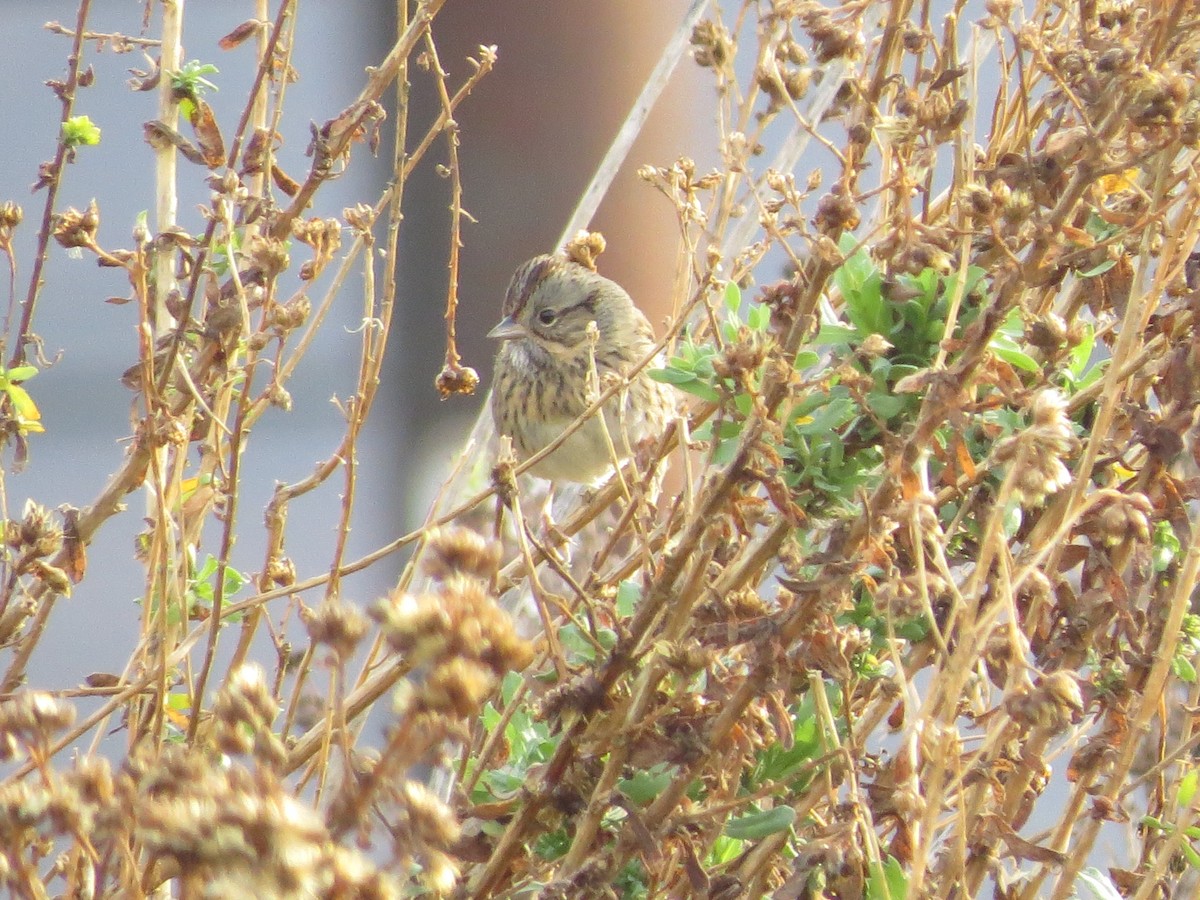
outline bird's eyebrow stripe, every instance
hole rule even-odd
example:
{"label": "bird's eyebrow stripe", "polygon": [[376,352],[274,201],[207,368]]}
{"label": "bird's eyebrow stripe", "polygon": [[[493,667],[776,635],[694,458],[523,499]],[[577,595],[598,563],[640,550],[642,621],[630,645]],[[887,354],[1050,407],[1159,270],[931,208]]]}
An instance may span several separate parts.
{"label": "bird's eyebrow stripe", "polygon": [[510,287],[509,293],[510,297],[516,297],[519,301],[512,309],[511,314],[516,315],[524,309],[537,286],[550,275],[555,263],[554,258],[546,257],[539,259],[536,263],[527,266],[526,270],[519,273],[520,277],[519,283],[516,279]]}

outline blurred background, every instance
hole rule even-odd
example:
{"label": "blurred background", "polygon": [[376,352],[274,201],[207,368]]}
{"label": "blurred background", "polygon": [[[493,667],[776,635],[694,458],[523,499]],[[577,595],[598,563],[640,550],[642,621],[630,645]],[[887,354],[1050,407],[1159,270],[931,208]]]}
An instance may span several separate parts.
{"label": "blurred background", "polygon": [[[495,322],[509,275],[523,259],[550,249],[688,3],[684,1],[449,2],[434,24],[440,57],[453,86],[466,78],[479,45],[498,45],[499,63],[459,112],[464,206],[478,222],[464,227],[460,272],[459,349],[488,385],[493,349],[483,337]],[[450,186],[432,167],[446,158],[442,141],[406,190],[396,319],[386,361],[386,384],[360,444],[359,499],[347,558],[370,552],[418,524],[484,397],[438,400],[432,381],[443,364]],[[32,436],[30,464],[5,480],[7,515],[19,517],[27,498],[50,508],[91,504],[126,452],[133,396],[118,379],[136,361],[135,308],[104,302],[131,293],[123,271],[98,268],[91,256],[74,258],[52,243],[35,324],[50,364],[27,386],[42,411],[46,434]],[[290,384],[294,411],[271,410],[254,432],[244,458],[235,567],[252,574],[262,566],[262,514],[277,481],[302,479],[337,447],[345,425],[332,400],[353,392],[362,302],[360,274],[350,280],[319,340]],[[601,270],[623,283],[660,328],[675,270],[677,231],[669,204],[634,175],[640,164],[664,165],[712,146],[705,72],[684,61],[594,223],[609,239]],[[40,163],[53,157],[61,107],[44,81],[65,78],[71,39],[45,29],[48,20],[74,28],[75,0],[0,0],[0,31],[8,37],[0,71],[0,113],[8,123],[0,170],[0,198],[21,204],[26,218],[17,233],[16,297],[25,297],[45,192],[30,193]],[[96,82],[78,93],[75,110],[103,129],[100,146],[82,148],[64,175],[56,209],[100,205],[99,243],[109,250],[128,246],[138,213],[154,208],[151,149],[144,142],[142,124],[156,117],[156,94],[130,91],[128,70],[154,68],[139,50],[122,55],[89,42],[84,55]],[[72,687],[93,671],[119,671],[138,640],[143,571],[132,556],[144,498],[132,493],[125,513],[106,524],[89,550],[89,576],[55,612],[29,668],[30,683],[49,689]],[[347,0],[299,5],[293,61],[300,80],[288,88],[278,162],[296,180],[306,174],[309,123],[332,119],[359,93],[365,68],[383,59],[395,30],[393,3]],[[226,136],[233,132],[254,74],[253,42],[223,52],[217,40],[254,13],[252,2],[186,3],[184,59],[217,65],[217,92],[206,95]],[[287,547],[302,578],[328,569],[342,485],[338,474],[321,490],[293,504]],[[311,215],[339,215],[345,206],[376,201],[389,177],[392,149],[386,137],[376,160],[359,144],[345,176],[322,187]],[[160,13],[155,3],[149,29],[142,31],[143,2],[94,0],[87,30],[156,37]],[[207,203],[206,169],[180,161],[179,224],[194,233],[205,227],[197,207]],[[403,561],[393,557],[344,582],[345,595],[365,605],[388,590]],[[431,81],[416,69],[409,131],[415,141],[437,112]],[[317,301],[329,280],[326,275],[311,292]]]}

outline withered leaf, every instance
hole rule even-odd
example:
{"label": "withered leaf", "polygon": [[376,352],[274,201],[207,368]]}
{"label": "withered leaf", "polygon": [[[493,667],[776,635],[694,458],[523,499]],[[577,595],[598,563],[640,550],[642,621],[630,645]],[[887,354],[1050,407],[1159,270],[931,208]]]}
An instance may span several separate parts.
{"label": "withered leaf", "polygon": [[153,120],[144,124],[144,139],[155,149],[163,149],[168,146],[175,147],[188,161],[198,165],[207,165],[203,154],[189,141],[173,129],[158,120]]}
{"label": "withered leaf", "polygon": [[188,117],[199,144],[201,155],[206,166],[211,169],[219,168],[225,161],[225,145],[210,105],[198,98],[193,98]]}
{"label": "withered leaf", "polygon": [[150,71],[145,71],[134,69],[127,70],[132,77],[127,83],[131,90],[138,92],[144,92],[154,90],[158,86],[161,75],[161,68],[158,60],[147,58],[153,67]]}
{"label": "withered leaf", "polygon": [[646,825],[638,810],[632,803],[620,802],[620,806],[627,814],[625,826],[629,829],[642,854],[648,861],[660,860],[662,853],[659,843]]}
{"label": "withered leaf", "polygon": [[267,159],[267,153],[272,135],[266,128],[256,128],[249,140],[243,153],[242,174],[256,174],[262,171]]}
{"label": "withered leaf", "polygon": [[277,187],[285,194],[290,197],[296,196],[300,189],[300,185],[286,174],[278,165],[272,164],[271,170],[272,178]]}
{"label": "withered leaf", "polygon": [[47,589],[64,596],[71,596],[71,583],[66,572],[62,568],[51,565],[39,559],[33,561],[30,565],[30,571]]}
{"label": "withered leaf", "polygon": [[1091,739],[1072,755],[1066,771],[1067,782],[1076,783],[1081,780],[1090,780],[1106,769],[1118,753],[1109,735],[1101,735]]}
{"label": "withered leaf", "polygon": [[1087,545],[1079,544],[1069,544],[1062,551],[1059,558],[1059,571],[1064,573],[1069,571],[1085,561],[1090,553],[1090,549]]}
{"label": "withered leaf", "polygon": [[989,823],[996,831],[1008,850],[1009,855],[1017,859],[1060,865],[1067,859],[1066,854],[1036,844],[1021,837],[1001,816],[989,816]]}
{"label": "withered leaf", "polygon": [[265,25],[261,20],[249,19],[241,23],[218,41],[218,46],[224,50],[232,50],[259,33]]}
{"label": "withered leaf", "polygon": [[942,71],[930,85],[929,90],[935,91],[947,86],[963,76],[968,71],[966,67],[953,67]]}
{"label": "withered leaf", "polygon": [[685,840],[680,842],[679,848],[682,852],[684,869],[690,884],[696,896],[706,896],[709,886],[709,880],[699,859],[690,843]]}
{"label": "withered leaf", "polygon": [[42,162],[38,168],[38,178],[31,188],[31,192],[34,193],[52,183],[57,174],[57,169],[53,160]]}

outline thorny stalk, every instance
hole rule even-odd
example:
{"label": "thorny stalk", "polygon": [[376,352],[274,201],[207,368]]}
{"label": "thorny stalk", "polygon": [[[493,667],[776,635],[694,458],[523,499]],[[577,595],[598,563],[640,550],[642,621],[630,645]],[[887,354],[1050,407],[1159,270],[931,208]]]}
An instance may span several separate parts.
{"label": "thorny stalk", "polygon": [[[75,819],[44,817],[2,842],[0,875],[15,892],[42,895],[37,828],[76,862],[45,877],[62,894],[86,884],[145,892],[176,878],[182,892],[219,891],[230,872],[279,897],[301,885],[312,893],[543,896],[1070,896],[1105,878],[1114,892],[1151,898],[1196,884],[1194,728],[1200,624],[1189,608],[1200,568],[1195,322],[1200,303],[1198,18],[1189,4],[1087,3],[738,2],[693,21],[668,44],[660,74],[684,36],[712,88],[711,172],[687,157],[642,165],[647,201],[671,204],[680,246],[672,322],[640,365],[692,397],[663,438],[543,529],[525,461],[496,453],[484,419],[422,528],[352,560],[347,539],[361,500],[358,442],[374,402],[396,291],[394,263],[407,180],[439,140],[448,142],[447,366],[437,384],[450,393],[473,386],[455,344],[456,276],[469,200],[458,154],[460,108],[498,59],[483,46],[465,78],[443,72],[435,22],[443,0],[401,4],[396,43],[351,104],[312,130],[312,168],[297,183],[277,168],[272,143],[294,126],[283,104],[301,7],[260,1],[254,18],[229,33],[233,46],[253,37],[258,69],[197,235],[141,235],[131,251],[98,246],[98,212],[53,209],[66,154],[45,170],[48,204],[22,322],[8,322],[17,364],[36,340],[35,299],[50,237],[126,274],[139,309],[140,345],[128,348],[139,423],[125,461],[90,507],[60,515],[33,504],[5,524],[3,747],[14,762],[0,786],[0,807],[75,811]],[[60,597],[86,581],[82,548],[147,481],[156,491],[139,559],[147,567],[144,638],[121,674],[84,690],[17,691]],[[278,486],[266,513],[266,550],[250,596],[235,596],[234,544],[248,526],[239,482],[252,431],[267,413],[292,404],[287,385],[354,277],[365,286],[343,434],[308,477]],[[307,216],[323,189],[384,126],[382,100],[396,86],[393,178],[375,200],[326,219]],[[292,559],[287,548],[293,501],[323,490],[341,490],[328,559]],[[363,613],[347,579],[405,548],[413,551],[394,590]],[[296,853],[243,853],[203,841],[197,808],[216,809],[222,830]],[[68,118],[84,44],[133,47],[116,32],[84,31],[84,0],[61,98]],[[409,136],[409,79],[428,78],[439,108]],[[419,765],[457,774],[446,803],[408,773]],[[117,768],[95,754],[109,728],[128,729],[128,750]],[[535,598],[534,640],[515,635],[513,597]],[[657,497],[646,482],[669,462],[686,484]],[[230,667],[220,665],[219,634],[242,616]],[[19,444],[37,420],[27,416],[0,432]],[[596,385],[592,414],[627,384]],[[1129,854],[1103,862],[1094,851],[1104,840]],[[618,145],[644,120],[637,102]],[[179,270],[182,297],[162,293]],[[0,384],[14,413],[22,394]]]}

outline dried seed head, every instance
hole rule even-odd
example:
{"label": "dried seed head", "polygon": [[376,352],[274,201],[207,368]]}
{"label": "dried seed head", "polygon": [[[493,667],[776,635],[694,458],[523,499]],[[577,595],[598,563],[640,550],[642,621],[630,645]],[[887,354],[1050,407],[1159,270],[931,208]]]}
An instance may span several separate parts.
{"label": "dried seed head", "polygon": [[274,305],[270,312],[268,326],[283,334],[290,332],[303,325],[311,313],[311,301],[306,294],[300,294],[286,303]]}
{"label": "dried seed head", "polygon": [[857,58],[861,53],[864,41],[861,30],[842,22],[837,21],[824,9],[817,7],[811,9],[804,18],[804,27],[813,42],[815,56],[818,63],[827,63],[840,58]]}
{"label": "dried seed head", "polygon": [[472,395],[478,387],[480,378],[473,368],[454,362],[450,362],[445,365],[435,380],[435,388],[442,400],[454,395]]}
{"label": "dried seed head", "polygon": [[10,700],[0,703],[0,733],[9,733],[33,740],[45,739],[70,727],[76,717],[74,707],[46,692],[30,691],[18,695]]}
{"label": "dried seed head", "polygon": [[911,54],[918,54],[925,48],[930,41],[930,35],[924,30],[910,24],[904,29],[902,40],[905,51]]}
{"label": "dried seed head", "polygon": [[426,842],[438,845],[447,850],[461,837],[461,827],[450,807],[442,801],[422,783],[407,780],[403,785],[402,792],[411,824]]}
{"label": "dried seed head", "polygon": [[296,575],[295,562],[289,557],[273,556],[268,563],[260,590],[265,591],[274,587],[289,586],[295,583]]}
{"label": "dried seed head", "polygon": [[712,661],[713,654],[704,648],[695,640],[680,642],[663,642],[658,645],[657,650],[666,665],[682,674],[690,676],[707,668]]}
{"label": "dried seed head", "polygon": [[269,280],[277,276],[290,266],[290,258],[283,242],[264,235],[257,235],[251,242],[247,249],[249,257],[257,268],[261,270],[265,278]]}
{"label": "dried seed head", "polygon": [[731,379],[739,383],[746,376],[757,371],[766,357],[766,349],[761,342],[748,338],[729,345],[722,355],[713,360],[713,369],[715,374],[722,379]]}
{"label": "dried seed head", "polygon": [[416,693],[414,711],[438,712],[461,718],[467,718],[477,714],[492,691],[496,683],[491,670],[478,662],[460,657],[454,657],[432,669]]}
{"label": "dried seed head", "polygon": [[361,203],[353,207],[343,209],[343,217],[348,225],[355,230],[364,234],[369,232],[375,221],[374,210],[369,206]]}
{"label": "dried seed head", "polygon": [[447,611],[443,608],[437,594],[415,595],[397,591],[387,599],[379,602],[371,610],[371,615],[380,625],[384,635],[394,650],[410,656],[415,664],[420,664],[444,653],[450,642],[447,635],[451,628],[452,623]]}
{"label": "dried seed head", "polygon": [[440,592],[420,595],[396,594],[376,606],[372,611],[390,645],[398,652],[409,654],[417,664],[460,657],[480,660],[498,675],[523,668],[532,660],[532,648],[517,635],[510,619],[495,603],[484,586],[474,579],[454,576],[447,579]]}
{"label": "dried seed head", "polygon": [[476,532],[462,527],[450,526],[433,529],[427,536],[423,565],[426,573],[431,579],[443,582],[454,574],[472,577],[488,583],[496,574],[501,556],[501,547],[498,542],[486,540]]}
{"label": "dried seed head", "polygon": [[784,86],[790,98],[795,101],[802,99],[806,96],[812,80],[812,70],[806,67],[787,72],[783,79]]}
{"label": "dried seed head", "polygon": [[694,27],[690,40],[693,57],[697,64],[706,68],[723,69],[733,57],[733,44],[728,29],[719,21],[704,20]]}
{"label": "dried seed head", "polygon": [[858,349],[860,354],[868,359],[872,359],[883,356],[893,348],[893,344],[880,334],[876,333],[872,333],[865,338]]}
{"label": "dried seed head", "polygon": [[311,641],[315,644],[323,644],[330,647],[339,661],[344,662],[350,658],[368,630],[367,616],[352,604],[332,597],[313,609],[303,609],[301,614]]}
{"label": "dried seed head", "polygon": [[1004,707],[1015,723],[1027,730],[1043,730],[1058,734],[1082,714],[1084,707],[1082,695],[1078,682],[1069,672],[1060,670],[1039,678],[1033,686],[1025,686],[1014,691],[1005,699]]}
{"label": "dried seed head", "polygon": [[13,232],[23,219],[23,211],[21,207],[12,201],[5,201],[0,206],[0,244],[7,244],[11,239]]}
{"label": "dried seed head", "polygon": [[990,17],[998,25],[1002,25],[1008,21],[1012,13],[1018,4],[1018,0],[985,0],[985,9]]}
{"label": "dried seed head", "polygon": [[52,235],[57,243],[64,248],[90,248],[96,246],[96,234],[99,222],[98,207],[94,198],[84,212],[70,207],[64,212],[55,216]]}
{"label": "dried seed head", "polygon": [[357,896],[357,886],[376,883],[375,870],[369,861],[350,850],[335,845],[321,816],[311,807],[293,798],[271,772],[261,769],[250,772],[237,766],[223,766],[196,752],[167,747],[155,759],[146,755],[132,759],[124,775],[133,804],[128,819],[134,823],[134,836],[149,854],[173,860],[182,871],[204,878],[206,891],[215,896],[328,896],[348,892]]}
{"label": "dried seed head", "polygon": [[222,688],[213,707],[214,741],[220,750],[231,755],[252,754],[267,766],[278,766],[286,757],[286,750],[271,728],[278,711],[278,705],[267,686],[263,670],[257,664],[247,664],[236,670]]}
{"label": "dried seed head", "polygon": [[818,209],[813,221],[815,226],[824,233],[846,230],[852,230],[858,226],[861,217],[857,205],[852,197],[848,195],[844,186],[836,184],[818,203]]}
{"label": "dried seed head", "polygon": [[1037,392],[1030,404],[1031,425],[1024,431],[998,443],[993,452],[996,462],[1013,463],[1019,467],[1014,484],[1014,495],[1022,505],[1033,507],[1041,506],[1048,495],[1055,493],[1070,484],[1071,475],[1062,460],[1074,452],[1078,444],[1066,412],[1066,399],[1057,389],[1049,388]]}
{"label": "dried seed head", "polygon": [[1051,312],[1027,324],[1025,332],[1026,339],[1036,347],[1046,352],[1051,353],[1065,346],[1068,338],[1068,330],[1065,322],[1058,313]]}
{"label": "dried seed head", "polygon": [[0,787],[0,837],[4,838],[7,846],[17,845],[16,836],[25,829],[37,827],[42,821],[54,797],[49,788],[24,781],[14,781]]}
{"label": "dried seed head", "polygon": [[899,252],[892,256],[891,264],[894,271],[917,275],[929,268],[941,274],[948,274],[952,267],[952,258],[945,250],[930,242],[915,240],[899,248]]}
{"label": "dried seed head", "polygon": [[1008,225],[1019,225],[1025,223],[1034,212],[1036,205],[1033,195],[1025,190],[1015,190],[1010,188],[1002,182],[995,182],[999,185],[1005,185],[998,191],[993,188],[993,196],[999,193],[1004,197],[1001,208],[1001,216]]}
{"label": "dried seed head", "polygon": [[564,252],[568,260],[579,264],[593,271],[596,271],[596,258],[606,250],[606,241],[601,233],[581,230],[564,246]]}
{"label": "dried seed head", "polygon": [[341,223],[336,219],[330,218],[324,219],[312,218],[294,220],[291,228],[293,236],[299,241],[311,247],[319,253],[326,253],[335,251],[341,246]]}
{"label": "dried seed head", "polygon": [[63,535],[62,526],[46,509],[32,500],[27,500],[23,512],[23,518],[19,523],[13,522],[6,523],[5,534],[6,542],[18,552],[37,557],[45,557],[55,553],[62,547]]}
{"label": "dried seed head", "polygon": [[1126,494],[1106,490],[1097,503],[1085,524],[1086,531],[1104,546],[1113,547],[1130,542],[1149,544],[1152,532],[1153,505],[1145,494],[1138,492]]}

